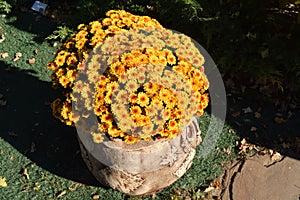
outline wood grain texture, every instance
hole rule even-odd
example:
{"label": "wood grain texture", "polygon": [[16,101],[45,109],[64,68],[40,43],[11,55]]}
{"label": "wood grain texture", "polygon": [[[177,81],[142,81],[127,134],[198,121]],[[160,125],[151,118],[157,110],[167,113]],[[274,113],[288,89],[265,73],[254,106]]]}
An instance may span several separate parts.
{"label": "wood grain texture", "polygon": [[196,152],[195,147],[201,143],[200,129],[196,118],[193,118],[189,124],[183,130],[181,135],[168,140],[146,141],[142,141],[138,143],[130,145],[125,144],[123,141],[108,141],[100,144],[96,144],[91,141],[85,141],[87,140],[93,140],[88,137],[78,137],[82,153],[82,156],[89,169],[99,182],[104,185],[120,191],[127,194],[134,195],[145,195],[153,193],[162,189],[173,183],[185,173],[190,167]]}

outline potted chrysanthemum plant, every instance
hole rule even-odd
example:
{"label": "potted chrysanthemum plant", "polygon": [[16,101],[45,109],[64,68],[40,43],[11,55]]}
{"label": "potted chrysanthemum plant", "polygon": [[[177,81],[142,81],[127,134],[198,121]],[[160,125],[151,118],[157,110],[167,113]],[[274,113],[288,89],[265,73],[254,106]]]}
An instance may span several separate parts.
{"label": "potted chrysanthemum plant", "polygon": [[107,17],[101,20],[92,22],[88,25],[79,25],[76,33],[62,45],[53,61],[47,67],[53,70],[52,80],[54,86],[64,88],[64,100],[58,99],[52,103],[53,114],[66,124],[76,126],[83,157],[86,163],[93,174],[101,183],[128,194],[139,195],[149,194],[168,186],[182,176],[191,165],[195,152],[195,147],[201,143],[200,130],[196,118],[202,115],[208,104],[208,91],[209,83],[204,72],[204,58],[188,36],[163,28],[156,20],[146,16],[137,16],[122,10],[113,10],[106,13]]}

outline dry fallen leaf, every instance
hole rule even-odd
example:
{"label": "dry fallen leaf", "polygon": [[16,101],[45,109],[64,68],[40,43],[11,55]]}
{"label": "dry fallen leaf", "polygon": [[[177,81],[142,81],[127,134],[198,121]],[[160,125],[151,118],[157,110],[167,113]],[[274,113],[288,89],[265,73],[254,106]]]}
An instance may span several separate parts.
{"label": "dry fallen leaf", "polygon": [[271,149],[269,149],[268,152],[270,156],[268,160],[265,161],[264,166],[267,167],[268,167],[274,164],[283,160],[284,156],[282,155],[278,152]]}
{"label": "dry fallen leaf", "polygon": [[7,105],[7,101],[3,100],[0,100],[0,107],[3,107]]}
{"label": "dry fallen leaf", "polygon": [[275,123],[281,124],[286,122],[286,120],[281,117],[275,117],[274,122],[275,120]]}
{"label": "dry fallen leaf", "polygon": [[231,148],[226,148],[228,149],[224,148],[223,147],[223,152],[227,153],[229,156],[231,153]]}
{"label": "dry fallen leaf", "polygon": [[92,194],[92,199],[94,200],[98,200],[100,198],[99,194],[94,194],[93,196]]}
{"label": "dry fallen leaf", "polygon": [[178,195],[181,195],[181,192],[179,190],[175,189],[174,188],[174,192]]}
{"label": "dry fallen leaf", "polygon": [[253,113],[255,114],[255,118],[258,118],[256,119],[261,118],[261,114],[258,112]]}
{"label": "dry fallen leaf", "polygon": [[286,149],[290,148],[292,146],[288,143],[284,143],[286,142],[282,143],[282,147]]}
{"label": "dry fallen leaf", "polygon": [[203,191],[206,193],[207,193],[215,189],[215,187],[210,186],[208,187]]}
{"label": "dry fallen leaf", "polygon": [[38,55],[38,50],[36,50],[38,49],[34,50],[34,54],[37,55]]}
{"label": "dry fallen leaf", "polygon": [[3,33],[0,37],[0,43],[2,43],[5,39],[5,35]]}
{"label": "dry fallen leaf", "polygon": [[279,152],[275,152],[271,157],[272,162],[273,161],[277,161],[277,162],[281,160],[283,157]]}
{"label": "dry fallen leaf", "polygon": [[28,60],[29,65],[30,64],[34,64],[35,62],[35,58],[32,58]]}
{"label": "dry fallen leaf", "polygon": [[251,108],[249,107],[243,109],[244,113],[252,113],[253,112]]}
{"label": "dry fallen leaf", "polygon": [[4,53],[0,53],[0,57],[2,58],[6,58],[10,55],[6,52]]}
{"label": "dry fallen leaf", "polygon": [[22,57],[22,53],[18,52],[15,54],[15,56],[13,60],[15,62],[21,58]]}
{"label": "dry fallen leaf", "polygon": [[30,178],[28,173],[27,168],[24,168],[21,172],[22,176],[23,174],[28,181]]}
{"label": "dry fallen leaf", "polygon": [[[240,147],[239,146],[240,152],[239,150],[238,154],[245,153],[248,151],[246,150],[252,150],[254,149],[258,151],[258,148],[253,144],[251,144],[247,143],[246,139],[244,137],[240,143]],[[239,144],[239,143],[237,143],[237,147]]]}
{"label": "dry fallen leaf", "polygon": [[232,129],[230,129],[229,128],[228,133],[233,134],[236,132]]}
{"label": "dry fallen leaf", "polygon": [[56,198],[59,198],[66,194],[66,190],[62,191],[62,192],[58,194]]}
{"label": "dry fallen leaf", "polygon": [[263,50],[260,52],[261,56],[263,59],[268,57],[269,55],[269,49],[264,49],[266,50]]}
{"label": "dry fallen leaf", "polygon": [[0,187],[7,187],[7,185],[6,178],[2,177],[0,177]]}
{"label": "dry fallen leaf", "polygon": [[246,139],[244,137],[241,142],[241,145],[245,145],[246,143]]}
{"label": "dry fallen leaf", "polygon": [[240,114],[241,113],[237,111],[237,112],[232,113],[233,118],[234,117],[238,117]]}

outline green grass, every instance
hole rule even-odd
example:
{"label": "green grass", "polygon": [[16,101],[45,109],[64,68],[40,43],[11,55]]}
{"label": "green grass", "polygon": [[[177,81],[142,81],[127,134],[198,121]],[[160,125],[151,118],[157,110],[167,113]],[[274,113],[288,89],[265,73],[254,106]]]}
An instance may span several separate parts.
{"label": "green grass", "polygon": [[[39,21],[25,21],[34,19],[39,16],[31,13],[24,13],[7,18],[0,18],[0,24],[2,28],[0,35],[4,34],[6,39],[0,44],[0,53],[8,53],[9,57],[0,59],[0,93],[7,104],[1,107],[0,124],[0,176],[7,179],[8,187],[0,187],[0,199],[58,199],[91,199],[92,194],[99,194],[100,199],[135,199],[116,191],[100,187],[93,177],[88,171],[80,155],[75,128],[65,126],[55,119],[51,114],[49,103],[58,96],[58,92],[51,89],[50,72],[46,68],[47,63],[52,59],[58,46],[54,47],[43,41],[43,37],[47,36],[48,29],[55,26],[45,19],[39,19]],[[236,157],[235,146],[235,141],[239,139],[236,135],[229,133],[230,126],[225,126],[217,146],[207,157],[203,158],[197,154],[190,170],[176,182],[157,194],[156,199],[170,199],[174,194],[174,189],[188,192],[195,199],[197,195],[193,193],[208,186],[209,182],[221,174],[225,163]],[[204,138],[211,117],[206,113],[200,120],[202,133]],[[21,52],[22,56],[18,61],[13,61],[15,52]],[[27,60],[35,57],[35,64],[29,64]],[[231,149],[233,153],[227,154],[222,150]],[[25,168],[28,173],[29,179],[22,172]],[[28,29],[26,22],[33,27]],[[144,197],[141,199],[153,199],[150,197]]]}
{"label": "green grass", "polygon": [[[56,25],[48,19],[40,16],[35,13],[28,12],[26,13],[15,13],[6,18],[0,18],[0,36],[5,34],[5,39],[0,45],[0,53],[8,53],[9,57],[0,59],[0,100],[6,102],[6,105],[0,107],[0,176],[7,179],[7,187],[0,187],[0,199],[92,199],[92,195],[99,194],[100,199],[152,199],[152,197],[134,198],[113,190],[101,187],[89,172],[81,157],[75,128],[65,126],[52,116],[49,103],[61,94],[51,88],[50,76],[51,72],[46,69],[47,63],[52,60],[59,44],[54,47],[43,40],[56,29]],[[228,98],[230,108],[229,116],[226,124],[215,148],[204,158],[200,156],[198,150],[192,166],[185,175],[173,184],[156,194],[156,199],[188,198],[199,199],[203,194],[203,189],[207,187],[211,181],[222,173],[225,165],[238,156],[236,151],[235,142],[240,139],[237,134],[229,133],[232,126],[236,126],[235,130],[243,137],[249,138],[251,142],[273,148],[278,135],[284,136],[297,135],[299,119],[296,115],[300,112],[292,110],[293,114],[288,123],[280,124],[273,123],[277,112],[272,104],[262,100],[256,92],[249,97],[237,92],[235,96]],[[200,120],[203,139],[204,138],[211,118],[206,112]],[[254,117],[254,113],[260,107],[264,108],[260,112],[263,116],[259,119]],[[242,109],[249,106],[253,109],[253,113],[243,113]],[[21,51],[22,57],[14,62],[14,54]],[[237,111],[241,112],[240,116],[234,118],[230,115]],[[28,172],[29,180],[21,173],[25,168]],[[35,64],[27,63],[30,58],[35,58]],[[258,128],[257,132],[250,132],[252,126]],[[175,189],[181,191],[181,195],[175,193]],[[232,150],[230,154],[224,151]],[[258,97],[253,102],[253,97]],[[265,143],[268,138],[269,144]]]}
{"label": "green grass", "polygon": [[[0,53],[4,53],[7,52],[9,56],[6,58],[0,58],[0,60],[6,63],[6,64],[28,72],[29,74],[39,78],[40,80],[45,81],[50,81],[50,77],[51,73],[45,67],[49,61],[53,58],[57,48],[49,45],[45,42],[41,40],[37,34],[34,34],[34,32],[50,32],[53,25],[48,21],[35,14],[31,13],[27,14],[23,13],[9,18],[0,18],[0,25],[2,29],[0,33],[5,36],[5,40],[0,44],[1,48]],[[22,53],[22,57],[18,60],[14,62],[13,60],[16,52]],[[29,64],[27,60],[35,58],[35,64]],[[39,29],[42,24],[45,28],[45,30]]]}

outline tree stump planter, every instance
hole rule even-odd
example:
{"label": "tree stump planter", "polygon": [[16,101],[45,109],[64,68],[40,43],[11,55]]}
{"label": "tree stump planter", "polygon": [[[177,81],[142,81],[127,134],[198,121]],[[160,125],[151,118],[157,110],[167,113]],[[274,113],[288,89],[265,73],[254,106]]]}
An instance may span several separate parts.
{"label": "tree stump planter", "polygon": [[201,143],[200,129],[196,118],[193,118],[189,124],[183,129],[182,134],[171,139],[167,140],[143,141],[132,144],[127,144],[121,140],[105,141],[99,144],[94,143],[90,134],[86,134],[78,133],[78,137],[83,159],[92,173],[101,184],[112,188],[129,195],[144,195],[151,194],[164,188],[171,184],[181,177],[190,167],[196,152],[195,147]]}

